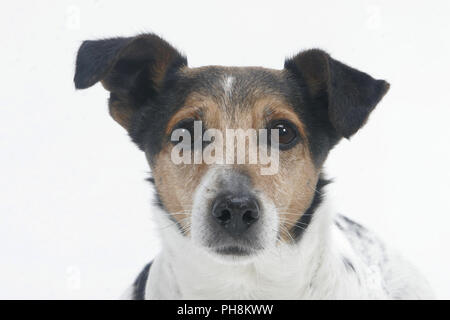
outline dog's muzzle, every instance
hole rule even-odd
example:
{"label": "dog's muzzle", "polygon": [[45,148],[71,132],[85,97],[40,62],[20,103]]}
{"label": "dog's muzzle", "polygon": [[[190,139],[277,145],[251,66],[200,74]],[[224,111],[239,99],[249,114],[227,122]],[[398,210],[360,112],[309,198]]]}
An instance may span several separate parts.
{"label": "dog's muzzle", "polygon": [[194,242],[204,248],[215,257],[229,261],[243,261],[257,256],[276,243],[278,231],[278,219],[274,207],[268,198],[259,190],[255,189],[249,176],[245,171],[226,167],[214,167],[204,176],[195,193],[192,214],[191,236]]}

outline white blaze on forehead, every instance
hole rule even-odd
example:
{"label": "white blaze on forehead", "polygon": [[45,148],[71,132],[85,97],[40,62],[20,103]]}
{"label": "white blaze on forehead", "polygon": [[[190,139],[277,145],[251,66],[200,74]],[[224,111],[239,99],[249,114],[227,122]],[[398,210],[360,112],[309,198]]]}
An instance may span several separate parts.
{"label": "white blaze on forehead", "polygon": [[231,93],[232,85],[233,87],[234,77],[232,76],[226,76],[225,80],[224,81],[223,87],[226,94],[230,94]]}

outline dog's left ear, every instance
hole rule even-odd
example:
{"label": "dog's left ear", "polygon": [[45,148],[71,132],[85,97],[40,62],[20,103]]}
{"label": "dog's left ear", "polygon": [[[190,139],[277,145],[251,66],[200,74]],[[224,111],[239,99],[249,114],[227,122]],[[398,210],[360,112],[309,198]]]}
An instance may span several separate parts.
{"label": "dog's left ear", "polygon": [[165,80],[169,75],[187,64],[187,59],[168,43],[155,34],[143,34],[133,37],[123,37],[89,41],[84,41],[79,49],[77,56],[74,82],[77,89],[89,88],[100,80],[106,90],[110,91],[109,108],[112,117],[125,128],[129,130],[133,115],[145,103],[150,99],[155,99],[160,92]]}
{"label": "dog's left ear", "polygon": [[301,84],[306,87],[309,94],[312,99],[320,99],[326,103],[328,118],[334,128],[340,136],[348,138],[358,131],[364,124],[371,112],[389,89],[389,84],[383,80],[377,80],[365,73],[352,68],[340,62],[335,60],[322,50],[313,49],[300,53],[293,58],[285,61],[285,68],[293,74]]}

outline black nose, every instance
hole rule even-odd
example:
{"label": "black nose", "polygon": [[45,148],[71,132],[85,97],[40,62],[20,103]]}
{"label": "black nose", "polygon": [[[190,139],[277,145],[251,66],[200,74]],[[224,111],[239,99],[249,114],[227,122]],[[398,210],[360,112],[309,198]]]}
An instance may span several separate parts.
{"label": "black nose", "polygon": [[255,198],[251,196],[234,195],[226,194],[218,197],[214,202],[212,208],[212,215],[221,226],[232,236],[238,236],[247,230],[252,224],[258,220],[259,216],[259,205]]}

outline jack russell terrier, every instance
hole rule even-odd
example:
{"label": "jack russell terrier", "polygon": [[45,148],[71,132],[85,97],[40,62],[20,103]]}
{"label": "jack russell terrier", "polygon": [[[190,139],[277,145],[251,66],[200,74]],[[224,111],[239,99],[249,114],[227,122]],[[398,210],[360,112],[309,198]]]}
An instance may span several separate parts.
{"label": "jack russell terrier", "polygon": [[361,225],[334,211],[325,195],[327,182],[321,170],[329,152],[342,138],[349,138],[363,126],[372,111],[389,89],[389,84],[339,62],[323,51],[316,49],[304,51],[285,61],[284,69],[278,70],[255,67],[233,67],[211,66],[189,69],[186,57],[154,33],[83,42],[78,52],[74,82],[77,89],[88,88],[100,81],[109,93],[109,112],[114,119],[127,130],[133,142],[145,153],[152,172],[157,202],[155,217],[160,227],[162,250],[156,258],[144,268],[124,297],[135,299],[418,299],[432,296],[426,281],[401,257],[382,243],[375,235]]}

